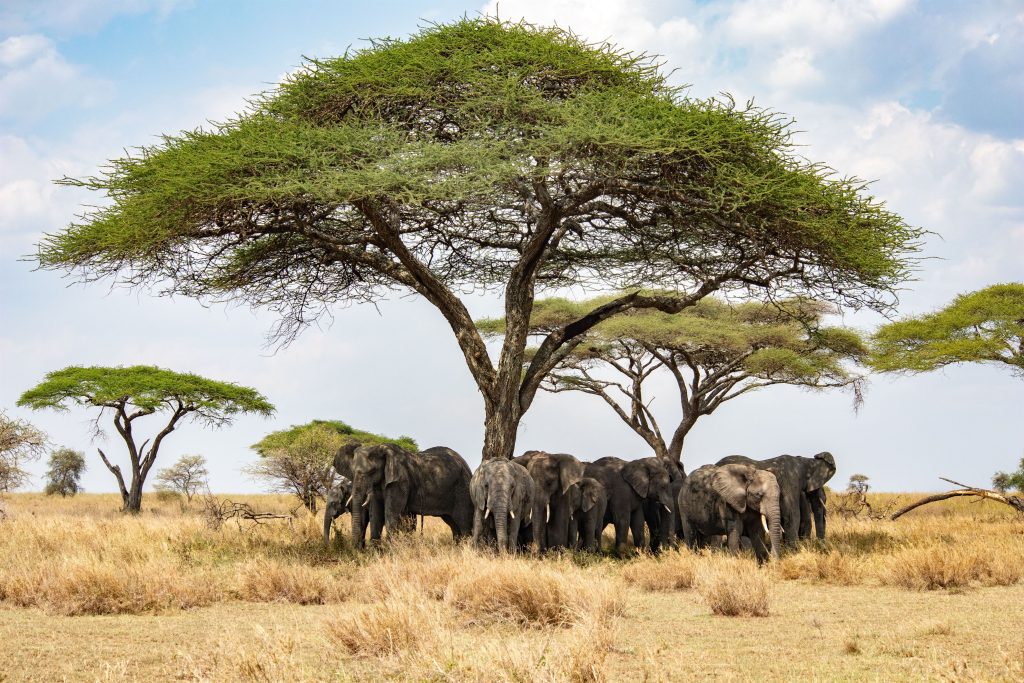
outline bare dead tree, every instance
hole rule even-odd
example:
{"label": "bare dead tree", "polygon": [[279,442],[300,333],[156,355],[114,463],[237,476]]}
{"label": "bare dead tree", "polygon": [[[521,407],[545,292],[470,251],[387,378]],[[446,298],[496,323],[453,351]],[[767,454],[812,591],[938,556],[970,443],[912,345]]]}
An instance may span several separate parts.
{"label": "bare dead tree", "polygon": [[891,519],[895,520],[910,511],[926,504],[961,496],[971,496],[995,501],[1009,506],[1020,514],[1024,514],[1024,497],[1013,495],[1005,495],[992,490],[969,486],[944,477],[939,478],[962,488],[943,493],[927,496],[904,507],[892,514]]}

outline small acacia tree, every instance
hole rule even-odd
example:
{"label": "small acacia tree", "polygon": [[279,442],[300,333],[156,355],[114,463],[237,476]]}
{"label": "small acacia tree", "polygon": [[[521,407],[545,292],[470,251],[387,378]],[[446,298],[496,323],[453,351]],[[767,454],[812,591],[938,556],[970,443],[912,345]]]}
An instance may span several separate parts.
{"label": "small acacia tree", "polygon": [[315,513],[318,507],[318,499],[323,499],[334,483],[335,477],[332,466],[334,456],[342,445],[352,442],[364,444],[379,443],[395,443],[411,451],[419,450],[416,442],[410,437],[404,436],[392,438],[355,429],[341,421],[315,420],[307,424],[295,426],[269,434],[252,447],[260,456],[259,460],[245,469],[250,475],[266,482],[276,491],[295,494],[309,511]]}
{"label": "small acacia tree", "polygon": [[[709,297],[674,315],[651,309],[636,310],[611,318],[592,328],[575,348],[547,377],[540,388],[552,392],[581,392],[599,397],[660,456],[680,462],[684,441],[700,417],[711,414],[724,403],[761,388],[782,384],[815,389],[851,387],[859,403],[863,378],[853,370],[868,350],[859,333],[845,328],[822,326],[822,318],[834,308],[817,301],[792,300],[771,304],[751,302],[731,305],[715,297]],[[615,297],[609,296],[578,303],[555,298],[536,302],[530,332],[541,337],[573,319]],[[650,379],[659,371],[670,373],[678,390],[680,419],[666,436],[651,409]],[[477,324],[485,333],[502,334],[505,320],[482,320]]]}
{"label": "small acacia tree", "polygon": [[1017,470],[1010,473],[1000,471],[993,475],[992,480],[993,488],[1001,493],[1005,493],[1009,491],[1024,491],[1024,458],[1022,458],[1019,463]]}
{"label": "small acacia tree", "polygon": [[25,463],[39,458],[47,446],[47,435],[26,421],[9,417],[4,411],[0,411],[0,492],[8,492],[27,484],[31,478],[31,474],[23,467]]}
{"label": "small acacia tree", "polygon": [[[263,396],[253,389],[230,383],[211,380],[192,374],[178,373],[152,366],[126,367],[70,367],[48,374],[43,382],[20,397],[18,404],[35,409],[51,408],[65,411],[72,405],[99,409],[96,421],[97,431],[104,415],[111,414],[114,426],[126,445],[131,471],[130,481],[126,482],[120,466],[112,464],[102,450],[98,449],[102,461],[115,477],[122,497],[124,511],[140,512],[144,483],[155,461],[164,439],[188,417],[208,426],[218,427],[229,424],[239,414],[250,412],[269,417],[275,409]],[[168,414],[168,420],[160,431],[139,443],[136,430],[138,419],[159,413]]]}
{"label": "small acacia tree", "polygon": [[[282,315],[273,335],[285,341],[339,303],[376,301],[396,293],[416,293],[438,309],[451,328],[484,403],[483,458],[511,458],[518,426],[544,378],[595,324],[635,307],[678,312],[719,288],[804,292],[857,306],[889,307],[895,287],[906,278],[921,234],[864,192],[864,184],[805,160],[792,141],[789,123],[774,112],[724,99],[695,100],[671,85],[652,58],[582,41],[570,32],[482,18],[429,27],[407,40],[383,39],[338,58],[309,62],[235,120],[210,130],[188,131],[114,162],[101,176],[64,182],[106,193],[111,202],[40,244],[40,267],[80,272],[85,280],[110,276],[133,285],[152,284],[166,293],[268,306]],[[613,289],[677,286],[672,297],[631,291],[567,321],[544,337],[523,371],[534,294],[567,286]],[[460,295],[490,290],[502,295],[507,331],[495,363]]]}
{"label": "small acacia tree", "polygon": [[85,456],[82,452],[67,448],[60,448],[51,453],[49,460],[44,491],[46,495],[74,496],[81,491],[80,478],[86,468]]}
{"label": "small acacia tree", "polygon": [[200,455],[183,455],[171,466],[157,471],[155,488],[159,491],[172,491],[184,495],[190,503],[194,495],[207,487],[207,481],[209,474],[206,464],[206,459]]}
{"label": "small acacia tree", "polygon": [[874,335],[871,362],[873,368],[882,372],[927,372],[958,363],[994,363],[1007,367],[1016,374],[1024,376],[1024,283],[996,284],[978,291],[957,296],[946,308],[926,315],[911,317],[882,326]]}

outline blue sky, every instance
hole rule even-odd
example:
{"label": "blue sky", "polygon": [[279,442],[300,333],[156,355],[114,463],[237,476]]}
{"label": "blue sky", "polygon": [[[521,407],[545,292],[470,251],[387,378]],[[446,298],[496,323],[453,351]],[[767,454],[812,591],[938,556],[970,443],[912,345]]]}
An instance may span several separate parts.
{"label": "blue sky", "polygon": [[[165,464],[183,453],[202,453],[210,460],[214,490],[254,490],[238,469],[255,457],[248,447],[269,430],[315,418],[340,418],[367,430],[414,435],[423,446],[448,444],[476,463],[481,445],[482,405],[451,334],[432,307],[410,299],[342,310],[283,350],[263,344],[274,317],[265,312],[162,299],[101,284],[75,285],[24,260],[41,233],[58,230],[97,197],[51,184],[56,177],[88,175],[126,148],[153,143],[157,136],[223,119],[243,108],[246,97],[269,88],[306,56],[335,56],[367,37],[407,35],[421,25],[484,12],[571,28],[583,36],[661,55],[675,82],[689,84],[695,97],[729,92],[794,116],[808,157],[874,182],[871,191],[914,224],[933,230],[921,271],[902,296],[901,313],[917,313],[940,306],[956,294],[997,282],[1024,281],[1024,11],[1019,2],[913,2],[909,0],[674,2],[611,0],[505,0],[495,3],[189,2],[170,0],[5,1],[0,7],[0,406],[45,428],[57,443],[87,450],[90,466],[83,483],[91,491],[114,491],[113,481],[94,453],[97,446],[116,451],[114,440],[91,441],[89,413],[30,413],[13,407],[18,395],[53,369],[73,364],[156,364],[256,386],[279,407],[272,420],[246,418],[221,431],[189,425],[168,439],[161,457]],[[927,376],[872,379],[862,411],[854,415],[849,397],[775,388],[729,404],[694,430],[685,455],[689,468],[733,452],[758,456],[831,450],[839,462],[838,485],[854,472],[866,473],[881,490],[941,489],[937,476],[984,484],[995,470],[1011,468],[1024,452],[1020,403],[1024,384],[1000,368],[962,367]],[[646,456],[644,445],[594,398],[541,395],[522,425],[518,447],[568,451],[585,458]],[[669,421],[674,400],[668,384],[661,384],[654,408]],[[869,330],[882,321],[874,314],[850,314],[844,322]],[[473,314],[494,314],[496,301],[483,297],[470,302]]]}

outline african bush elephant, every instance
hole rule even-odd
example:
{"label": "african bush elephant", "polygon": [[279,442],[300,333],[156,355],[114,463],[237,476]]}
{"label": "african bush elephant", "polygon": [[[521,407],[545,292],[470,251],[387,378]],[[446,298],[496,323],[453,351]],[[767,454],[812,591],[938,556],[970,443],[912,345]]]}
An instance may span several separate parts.
{"label": "african bush elephant", "polygon": [[711,537],[728,535],[728,548],[734,553],[739,552],[741,537],[748,537],[759,561],[764,561],[768,555],[761,531],[763,514],[770,537],[772,558],[777,559],[781,542],[780,487],[774,475],[767,471],[743,464],[705,465],[690,473],[683,484],[677,502],[687,546],[693,549],[707,546]]}
{"label": "african bush elephant", "polygon": [[[781,493],[780,503],[785,542],[792,547],[798,542],[801,519],[802,496],[822,489],[826,482],[835,474],[836,468],[834,457],[829,452],[823,452],[811,457],[783,455],[760,461],[741,456],[729,456],[720,460],[717,464],[747,464],[773,473],[778,481]],[[819,537],[824,537],[824,509],[822,505]]]}
{"label": "african bush elephant", "polygon": [[671,500],[671,484],[667,468],[658,458],[652,457],[629,461],[609,456],[587,464],[583,474],[600,481],[608,493],[608,502],[605,519],[601,526],[601,531],[609,522],[615,527],[615,552],[622,555],[626,550],[627,535],[632,534],[634,547],[640,549],[644,543],[645,503],[649,502],[672,510],[675,502]]}
{"label": "african bush elephant", "polygon": [[527,469],[534,482],[534,506],[532,516],[533,540],[538,552],[549,548],[568,547],[568,527],[571,516],[568,495],[569,489],[573,484],[578,484],[583,475],[584,464],[570,454],[553,454],[541,451],[529,451],[513,460]]}
{"label": "african bush elephant", "polygon": [[350,512],[351,492],[351,482],[347,477],[342,477],[337,485],[331,489],[328,493],[324,510],[324,519],[323,534],[325,546],[330,544],[330,534],[334,520],[346,512]]}
{"label": "african bush elephant", "polygon": [[519,464],[508,460],[489,460],[482,463],[470,480],[470,494],[474,505],[473,538],[475,544],[482,544],[485,531],[493,531],[500,552],[516,551],[520,526],[529,523],[533,510],[534,500],[534,482],[526,468]]}
{"label": "african bush elephant", "polygon": [[353,492],[352,535],[353,543],[358,547],[362,546],[363,511],[370,503],[372,495],[379,496],[383,501],[385,526],[393,533],[402,527],[401,516],[405,514],[440,517],[451,528],[455,541],[469,534],[472,528],[473,508],[469,490],[471,472],[463,458],[450,448],[436,447],[414,454],[394,444],[362,445],[354,451],[352,463],[352,488]]}
{"label": "african bush elephant", "polygon": [[570,547],[577,547],[592,552],[599,552],[601,532],[605,526],[604,521],[608,500],[607,491],[601,482],[591,477],[583,477],[578,484],[571,486],[569,493],[571,515],[567,542]]}
{"label": "african bush elephant", "polygon": [[[363,506],[367,514],[361,515],[363,530],[361,534],[362,538],[356,546],[360,547],[365,543],[366,529],[370,530],[370,540],[375,541],[381,540],[384,523],[384,512],[383,497],[378,495],[376,491],[371,491],[368,503]],[[353,477],[353,470],[352,465],[355,452],[361,444],[357,442],[348,442],[340,447],[333,460],[334,469],[343,479],[348,481],[349,495],[351,495],[351,485]],[[351,511],[351,501],[345,503],[345,510],[337,513],[339,515],[346,511]],[[327,522],[325,517],[325,542],[329,542],[327,531]]]}
{"label": "african bush elephant", "polygon": [[[651,551],[657,555],[662,545],[671,546],[676,545],[676,532],[679,528],[676,500],[684,478],[680,464],[664,458],[646,458],[642,461],[651,461],[649,466],[652,473],[652,485],[659,491],[658,495],[646,497],[644,503],[644,515],[649,533],[649,543]],[[666,505],[662,492],[666,491],[670,502]],[[667,489],[663,484],[665,475],[668,479]],[[664,469],[664,476],[660,471]]]}

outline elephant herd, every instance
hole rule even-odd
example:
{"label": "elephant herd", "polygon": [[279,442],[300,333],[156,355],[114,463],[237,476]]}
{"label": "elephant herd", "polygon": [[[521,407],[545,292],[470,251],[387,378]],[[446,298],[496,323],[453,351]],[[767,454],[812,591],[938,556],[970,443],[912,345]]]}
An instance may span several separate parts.
{"label": "elephant herd", "polygon": [[658,552],[661,547],[677,545],[681,538],[691,550],[725,542],[732,552],[749,545],[759,561],[778,557],[783,542],[792,545],[811,534],[812,521],[818,539],[825,536],[825,484],[837,471],[833,456],[825,451],[812,457],[784,455],[762,461],[734,455],[686,474],[679,463],[654,456],[628,461],[609,456],[588,463],[568,454],[530,451],[510,460],[487,460],[473,473],[463,458],[449,447],[434,447],[415,454],[394,444],[347,444],[338,451],[333,464],[342,481],[328,496],[324,519],[324,540],[328,543],[335,518],[350,511],[352,544],[362,548],[369,528],[371,540],[379,540],[385,527],[392,533],[415,528],[417,515],[439,517],[449,526],[456,541],[471,535],[475,544],[496,544],[500,552],[514,552],[533,545],[537,552],[561,547],[600,552],[602,535],[608,524],[614,527],[614,553],[627,553],[631,536],[632,546]]}

